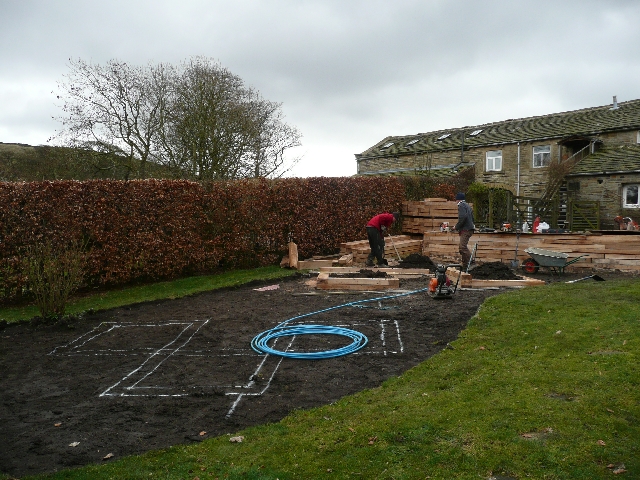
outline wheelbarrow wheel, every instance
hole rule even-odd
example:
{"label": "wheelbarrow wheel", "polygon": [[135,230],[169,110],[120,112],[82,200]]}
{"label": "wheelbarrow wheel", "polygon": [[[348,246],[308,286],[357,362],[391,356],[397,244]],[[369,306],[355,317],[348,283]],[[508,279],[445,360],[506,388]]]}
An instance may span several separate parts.
{"label": "wheelbarrow wheel", "polygon": [[523,270],[528,273],[537,273],[539,269],[539,265],[534,259],[530,258],[526,260],[525,260],[522,265]]}

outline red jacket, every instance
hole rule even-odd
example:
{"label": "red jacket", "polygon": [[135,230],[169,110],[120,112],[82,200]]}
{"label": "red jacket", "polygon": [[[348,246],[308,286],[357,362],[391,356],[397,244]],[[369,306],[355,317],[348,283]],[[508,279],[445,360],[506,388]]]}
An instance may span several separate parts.
{"label": "red jacket", "polygon": [[373,217],[367,224],[366,227],[374,227],[382,233],[381,226],[385,226],[387,229],[391,226],[394,221],[394,216],[390,213],[383,213]]}

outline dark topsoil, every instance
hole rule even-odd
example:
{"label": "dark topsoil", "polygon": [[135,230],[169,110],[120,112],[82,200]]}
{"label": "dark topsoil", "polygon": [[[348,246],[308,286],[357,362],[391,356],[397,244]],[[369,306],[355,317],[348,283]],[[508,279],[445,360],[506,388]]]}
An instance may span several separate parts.
{"label": "dark topsoil", "polygon": [[[370,342],[355,354],[324,360],[303,360],[261,355],[249,348],[252,337],[290,318],[361,300],[392,296],[393,292],[335,294],[308,288],[304,276],[291,279],[208,292],[180,299],[145,303],[101,312],[55,324],[33,322],[8,326],[0,332],[0,472],[16,476],[46,472],[101,462],[108,453],[115,458],[235,432],[249,426],[278,421],[295,409],[306,409],[334,402],[342,397],[376,386],[436,354],[455,339],[486,298],[502,290],[460,290],[448,299],[434,300],[424,292],[352,305],[301,318],[299,322],[349,327],[366,335]],[[338,348],[351,342],[344,337],[332,335],[283,337],[274,348],[306,352]],[[401,280],[400,289],[413,291],[427,287],[427,280]],[[571,277],[534,276],[565,281]],[[278,284],[278,289],[255,289]]]}
{"label": "dark topsoil", "polygon": [[522,278],[506,264],[499,262],[490,262],[478,266],[470,270],[469,272],[473,278],[481,279],[502,280],[516,280]]}

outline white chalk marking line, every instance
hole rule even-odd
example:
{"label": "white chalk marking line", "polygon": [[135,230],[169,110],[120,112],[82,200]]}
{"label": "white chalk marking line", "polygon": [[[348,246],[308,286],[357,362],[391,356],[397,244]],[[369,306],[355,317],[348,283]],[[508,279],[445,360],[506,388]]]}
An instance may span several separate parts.
{"label": "white chalk marking line", "polygon": [[[190,393],[174,393],[158,394],[157,392],[151,393],[133,393],[133,390],[165,390],[173,387],[141,385],[138,384],[154,373],[170,356],[179,356],[184,347],[198,332],[209,320],[207,320],[180,346],[176,348],[168,348],[168,346],[175,342],[189,327],[185,328],[172,342],[160,348],[156,349],[152,355],[136,369],[108,389],[100,395],[117,396],[125,397],[150,396],[158,396],[177,397],[190,395]],[[265,354],[256,371],[251,375],[248,383],[244,385],[194,385],[175,387],[176,388],[188,389],[192,390],[205,388],[228,389],[235,389],[240,388],[249,390],[255,386],[255,379],[270,358]],[[121,384],[132,375],[136,373],[153,357],[168,351],[170,353],[153,367],[132,384],[128,386]],[[267,387],[260,387],[262,390],[256,393],[248,392],[243,392],[243,395],[253,395],[260,394],[265,391],[273,378],[283,358],[280,358],[271,375]],[[233,355],[208,355],[211,357],[216,357],[239,356],[235,354]],[[113,392],[114,387],[119,387],[120,392]],[[250,356],[250,353],[243,353],[243,356]],[[253,352],[252,357],[255,358],[255,352]]]}
{"label": "white chalk marking line", "polygon": [[[110,356],[109,355],[143,356],[147,357],[142,364],[104,391],[98,396],[144,396],[177,397],[190,395],[190,393],[158,393],[157,390],[165,390],[173,387],[161,386],[139,386],[140,382],[150,377],[168,358],[184,356],[208,358],[243,356],[255,356],[255,352],[229,347],[220,350],[226,353],[217,354],[203,349],[191,350],[185,347],[210,319],[203,321],[185,322],[173,321],[156,324],[140,324],[129,322],[104,322],[65,345],[55,348],[50,354]],[[174,339],[160,348],[146,347],[137,347],[133,349],[96,349],[84,348],[92,341],[118,328],[139,327],[164,327],[173,325],[184,326]],[[176,387],[189,390],[207,388],[238,389],[249,390],[255,386],[255,378],[265,368],[270,356],[266,354],[246,385],[201,385]],[[384,348],[380,349],[370,346],[365,350],[353,353],[353,355],[377,355],[398,354],[398,349],[390,350],[387,345],[386,324],[389,320],[383,320],[379,323],[381,330],[380,339]],[[258,392],[228,392],[227,395],[237,395],[238,397],[234,403],[233,410],[237,407],[241,397],[263,395],[269,387],[284,357],[280,357],[273,369],[266,385]],[[175,348],[175,344],[190,328],[199,323],[197,329],[180,345]],[[371,327],[372,322],[358,322],[353,324],[342,323],[341,326],[352,328],[360,326]],[[404,351],[400,334],[399,323],[395,321],[396,330],[400,354]],[[166,356],[152,367],[150,361],[161,355]],[[134,381],[135,375],[145,373],[131,385],[124,385],[127,380]],[[293,351],[294,336],[285,351]],[[134,393],[134,390],[157,391],[153,393]],[[116,387],[121,392],[115,392]],[[144,372],[145,367],[150,369]]]}
{"label": "white chalk marking line", "polygon": [[108,329],[100,333],[96,334],[92,336],[88,339],[82,342],[79,346],[81,346],[103,334],[104,333],[109,332],[119,325],[112,322],[103,322],[88,332],[87,332],[79,337],[64,345],[59,347],[55,347],[49,354],[50,355],[56,354],[58,350],[71,349],[78,348],[74,344],[81,341],[84,337],[88,336],[106,326],[111,325]]}
{"label": "white chalk marking line", "polygon": [[400,352],[402,353],[404,350],[404,348],[400,333],[400,328],[399,324],[397,320],[395,320],[394,323],[396,327],[397,336],[399,345],[400,345]]}
{"label": "white chalk marking line", "polygon": [[230,409],[224,417],[228,419],[232,416],[241,400],[243,398],[244,394],[238,394],[237,398],[231,406]]}
{"label": "white chalk marking line", "polygon": [[[142,356],[146,357],[149,356],[149,352],[136,352],[132,350],[88,350],[66,354],[66,356],[88,357],[91,356],[103,357],[114,356],[129,356],[133,357],[138,356]],[[180,351],[175,353],[174,356],[179,357],[217,358],[232,357],[255,357],[256,353],[251,350],[247,350],[243,352],[234,354],[216,354],[212,353],[204,354],[193,354]],[[152,348],[146,350],[150,350],[157,351]],[[141,348],[139,349],[143,350],[145,349]]]}
{"label": "white chalk marking line", "polygon": [[[266,385],[260,392],[256,393],[249,393],[227,392],[226,395],[237,395],[236,399],[233,403],[225,417],[228,419],[232,416],[241,400],[245,396],[261,396],[269,387],[275,374],[285,357],[280,357],[280,358],[269,379]],[[255,377],[263,366],[266,360],[270,355],[266,353],[265,357],[255,372],[251,375],[249,383],[252,383]],[[295,339],[295,334],[291,339],[287,347],[285,348],[285,352],[289,350]],[[276,345],[278,339],[275,339],[274,346]]]}
{"label": "white chalk marking line", "polygon": [[[227,420],[233,415],[237,408],[243,397],[248,396],[260,396],[264,394],[269,387],[281,362],[283,361],[285,357],[281,357],[268,382],[262,391],[255,393],[227,392],[226,395],[237,395],[237,397],[231,406],[230,409],[226,415]],[[379,322],[381,329],[380,338],[383,348],[383,353],[386,357],[387,353],[399,353],[396,351],[388,351],[386,348],[386,335],[385,337],[386,328],[385,323],[389,320],[383,320]],[[400,328],[398,322],[394,321],[396,328],[397,336],[400,346],[400,351],[403,352],[403,347],[400,335]],[[285,351],[296,351],[291,349],[295,336],[293,336]],[[265,358],[258,368],[258,370],[249,378],[253,378],[255,377],[267,358]],[[361,352],[364,354],[371,354],[375,352],[368,351],[370,352]],[[361,353],[359,352],[355,352],[354,355]],[[348,325],[352,327],[354,325]]]}
{"label": "white chalk marking line", "polygon": [[[62,346],[56,347],[48,354],[51,355],[60,353],[64,353],[68,356],[78,352],[86,352],[83,350],[77,350],[99,337],[111,332],[119,328],[138,327],[163,327],[175,325],[190,325],[190,322],[169,322],[158,324],[140,324],[129,322],[102,322],[88,332]],[[153,351],[153,347],[136,347],[142,349],[146,348]],[[126,351],[120,350],[106,349],[106,351]],[[64,350],[71,350],[71,352],[64,352]],[[82,341],[81,340],[89,335],[89,337]],[[87,350],[90,352],[95,350]],[[97,330],[99,332],[94,334]]]}
{"label": "white chalk marking line", "polygon": [[[202,327],[208,323],[210,319],[206,319],[196,330],[185,342],[170,353],[161,360],[155,367],[136,382],[131,386],[127,389],[133,389],[143,380],[156,371],[159,366],[172,356],[181,348],[191,341],[191,340],[199,331]],[[168,344],[169,345],[173,344],[185,331],[191,327],[187,326],[176,338],[176,339]],[[153,354],[151,358],[156,355],[160,355],[163,350],[167,349],[167,345],[160,350],[160,351]]]}
{"label": "white chalk marking line", "polygon": [[[171,345],[175,344],[182,335],[194,325],[195,322],[189,324],[171,341],[150,355],[142,364],[99,395],[102,396],[108,395],[125,396],[124,394],[116,394],[108,393],[112,390],[141,370],[153,359],[159,355],[161,351],[165,350]],[[201,328],[208,323],[210,319],[207,319],[200,324],[192,335],[181,345],[174,349],[174,351],[165,356],[151,369],[137,381],[133,385],[121,387],[127,390],[133,390],[139,382],[148,377],[151,373],[155,372],[157,368],[173,355],[174,352],[186,345]]]}

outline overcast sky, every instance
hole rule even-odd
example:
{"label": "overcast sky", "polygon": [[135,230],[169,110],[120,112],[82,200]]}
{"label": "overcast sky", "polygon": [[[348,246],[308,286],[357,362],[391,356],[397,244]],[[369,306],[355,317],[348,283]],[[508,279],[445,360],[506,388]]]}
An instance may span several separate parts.
{"label": "overcast sky", "polygon": [[268,100],[280,102],[287,122],[301,131],[303,145],[293,153],[303,158],[290,175],[297,176],[344,176],[356,174],[355,156],[387,136],[411,134],[610,104],[615,94],[620,102],[640,98],[640,0],[386,0],[228,0],[0,0],[0,142],[42,145],[61,125],[55,118],[63,113],[55,101],[58,84],[69,70],[69,57],[102,64],[113,58],[132,64],[178,63],[196,55],[214,59],[261,93]]}

